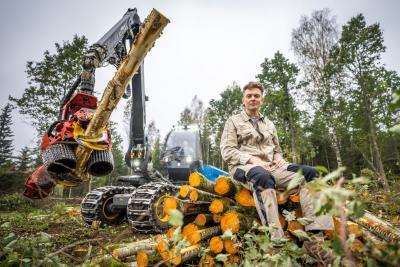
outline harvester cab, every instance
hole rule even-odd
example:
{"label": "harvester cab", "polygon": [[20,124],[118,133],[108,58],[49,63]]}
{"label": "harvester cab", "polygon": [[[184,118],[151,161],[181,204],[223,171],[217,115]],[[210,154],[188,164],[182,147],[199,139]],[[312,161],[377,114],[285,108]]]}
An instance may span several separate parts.
{"label": "harvester cab", "polygon": [[168,175],[170,181],[175,184],[181,184],[186,182],[191,172],[198,171],[201,169],[202,161],[202,152],[200,140],[200,133],[199,129],[196,125],[182,126],[174,127],[166,136],[161,155],[161,160],[163,169]]}

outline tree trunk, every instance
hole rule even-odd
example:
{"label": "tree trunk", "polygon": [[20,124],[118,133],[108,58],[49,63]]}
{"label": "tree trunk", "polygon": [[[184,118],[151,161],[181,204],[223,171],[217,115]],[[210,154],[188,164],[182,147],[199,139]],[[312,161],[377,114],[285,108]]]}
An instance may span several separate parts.
{"label": "tree trunk", "polygon": [[374,159],[378,173],[379,177],[378,178],[380,181],[382,185],[384,190],[389,190],[389,187],[384,169],[383,163],[382,162],[381,155],[377,141],[377,137],[374,123],[373,122],[372,117],[368,114],[368,119],[370,127],[371,141],[372,146],[374,155]]}
{"label": "tree trunk", "polygon": [[377,137],[375,124],[372,116],[370,98],[369,100],[368,95],[363,85],[363,84],[362,80],[360,84],[363,91],[363,97],[366,117],[367,117],[370,130],[371,143],[374,161],[378,174],[378,179],[383,187],[384,190],[389,190],[389,187],[384,169],[383,163],[382,162],[380,150],[377,141]]}
{"label": "tree trunk", "polygon": [[336,131],[333,127],[329,127],[329,130],[332,143],[333,150],[334,150],[337,162],[338,167],[342,167],[342,160],[340,152],[339,144]]}
{"label": "tree trunk", "polygon": [[289,130],[291,146],[292,162],[294,163],[298,163],[297,153],[296,148],[295,135],[293,123],[292,113],[293,112],[289,111]]}
{"label": "tree trunk", "polygon": [[325,157],[326,158],[327,168],[329,172],[331,171],[330,168],[329,160],[327,150],[326,145],[323,145]]}
{"label": "tree trunk", "polygon": [[391,143],[392,145],[393,143],[392,149],[393,147],[393,151],[397,164],[398,167],[400,163],[400,155],[399,150],[397,144],[398,144],[398,140],[397,142],[395,135],[394,137],[392,133],[390,133],[390,137],[389,139]]}

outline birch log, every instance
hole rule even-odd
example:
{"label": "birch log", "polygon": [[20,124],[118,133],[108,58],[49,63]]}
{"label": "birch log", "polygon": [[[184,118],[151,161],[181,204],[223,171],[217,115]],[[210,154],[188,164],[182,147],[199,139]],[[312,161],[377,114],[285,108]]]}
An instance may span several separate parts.
{"label": "birch log", "polygon": [[[103,94],[102,98],[98,107],[85,132],[85,135],[91,136],[96,134],[106,128],[112,112],[116,107],[123,95],[129,82],[140,67],[141,63],[146,55],[154,45],[156,40],[158,39],[166,25],[169,23],[169,20],[155,9],[153,9],[148,17],[143,21],[141,28],[134,41],[133,46],[127,56],[118,69],[113,79],[108,84]],[[78,146],[76,153],[77,163],[75,174],[83,180],[87,180],[90,178],[86,173],[86,165],[92,151],[93,150],[86,147]]]}

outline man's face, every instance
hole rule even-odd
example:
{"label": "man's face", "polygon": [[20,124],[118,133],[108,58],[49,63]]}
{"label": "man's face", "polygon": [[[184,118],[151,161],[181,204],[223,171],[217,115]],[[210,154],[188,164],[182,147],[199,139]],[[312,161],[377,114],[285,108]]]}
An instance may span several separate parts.
{"label": "man's face", "polygon": [[261,90],[257,88],[252,88],[244,91],[243,98],[242,100],[246,110],[247,110],[251,112],[258,111],[263,102],[263,99]]}

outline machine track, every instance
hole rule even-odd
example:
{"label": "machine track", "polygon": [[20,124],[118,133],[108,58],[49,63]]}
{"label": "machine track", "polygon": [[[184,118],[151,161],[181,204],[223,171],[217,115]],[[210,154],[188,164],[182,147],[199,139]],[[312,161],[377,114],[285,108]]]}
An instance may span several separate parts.
{"label": "machine track", "polygon": [[96,188],[88,193],[83,200],[81,204],[81,213],[84,223],[88,225],[91,225],[93,221],[101,221],[101,224],[116,225],[121,223],[126,220],[126,211],[122,212],[113,212],[108,209],[108,205],[112,203],[114,194],[130,194],[137,188],[133,187],[113,186],[106,186],[104,187]]}
{"label": "machine track", "polygon": [[168,222],[164,220],[160,220],[157,213],[160,209],[158,207],[160,198],[163,196],[168,194],[174,196],[180,188],[171,184],[160,182],[152,182],[137,188],[132,194],[128,202],[127,211],[127,217],[130,225],[133,231],[146,234],[153,233],[160,233],[165,232],[168,228]]}

